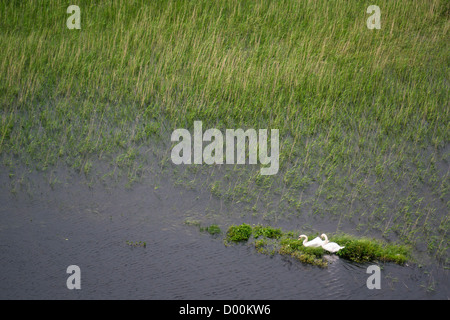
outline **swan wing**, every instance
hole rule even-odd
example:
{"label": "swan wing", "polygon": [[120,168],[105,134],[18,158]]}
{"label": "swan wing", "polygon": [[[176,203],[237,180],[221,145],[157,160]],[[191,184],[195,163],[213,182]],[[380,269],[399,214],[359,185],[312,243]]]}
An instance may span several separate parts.
{"label": "swan wing", "polygon": [[307,243],[305,246],[312,247],[318,247],[323,246],[321,245],[325,242],[319,237],[317,237],[312,240],[308,242]]}
{"label": "swan wing", "polygon": [[337,243],[333,242],[329,242],[329,243],[323,245],[322,248],[328,251],[333,253],[339,251],[339,250],[345,248],[340,246]]}

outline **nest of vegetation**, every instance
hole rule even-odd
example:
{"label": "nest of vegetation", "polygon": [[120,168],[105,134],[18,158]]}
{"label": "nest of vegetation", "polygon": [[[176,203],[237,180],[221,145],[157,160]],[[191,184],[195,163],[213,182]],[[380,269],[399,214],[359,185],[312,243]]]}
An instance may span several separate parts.
{"label": "nest of vegetation", "polygon": [[[305,247],[302,240],[298,240],[298,232],[290,231],[284,231],[280,228],[276,228],[269,226],[243,224],[239,225],[232,225],[228,227],[227,231],[223,233],[220,227],[214,224],[207,227],[202,227],[197,223],[201,231],[207,232],[215,236],[224,234],[224,244],[231,245],[239,243],[246,243],[254,246],[257,251],[264,254],[272,255],[279,254],[292,257],[304,263],[310,264],[322,267],[326,267],[328,262],[325,258],[329,253],[321,247]],[[340,233],[340,234],[331,235],[329,240],[345,247],[334,254],[342,258],[359,263],[378,261],[383,262],[391,262],[403,265],[410,259],[410,251],[408,247],[403,245],[388,243],[380,240]],[[318,235],[317,234],[309,234],[310,240]]]}

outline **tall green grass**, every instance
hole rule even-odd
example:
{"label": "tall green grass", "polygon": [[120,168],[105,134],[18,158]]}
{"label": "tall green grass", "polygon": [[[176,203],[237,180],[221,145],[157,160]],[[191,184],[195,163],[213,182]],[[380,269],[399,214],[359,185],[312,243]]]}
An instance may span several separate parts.
{"label": "tall green grass", "polygon": [[274,126],[293,136],[294,142],[309,134],[325,131],[330,141],[356,129],[363,136],[372,131],[376,135],[399,134],[411,139],[434,138],[436,146],[442,145],[448,134],[448,81],[447,77],[448,53],[447,39],[448,15],[445,1],[382,1],[378,4],[382,9],[382,30],[367,30],[365,22],[367,18],[365,0],[350,4],[344,1],[257,1],[251,2],[229,1],[118,1],[80,2],[82,30],[68,30],[65,26],[67,1],[41,1],[25,2],[3,1],[1,5],[2,19],[2,105],[37,112],[38,105],[49,112],[42,121],[59,110],[63,115],[73,107],[81,111],[80,118],[96,116],[95,124],[101,123],[101,116],[109,105],[112,119],[132,122],[139,117],[163,114],[177,125],[190,126],[195,119],[226,125]]}

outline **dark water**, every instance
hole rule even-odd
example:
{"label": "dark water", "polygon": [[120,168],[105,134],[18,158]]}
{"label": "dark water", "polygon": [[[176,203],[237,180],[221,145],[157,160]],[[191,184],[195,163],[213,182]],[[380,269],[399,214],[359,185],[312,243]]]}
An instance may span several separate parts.
{"label": "dark water", "polygon": [[[52,189],[44,182],[30,183],[14,194],[10,192],[10,180],[4,169],[0,175],[0,299],[446,299],[450,296],[448,272],[438,267],[420,268],[416,265],[402,266],[391,264],[381,265],[381,289],[369,290],[366,285],[368,264],[355,264],[331,255],[333,261],[326,269],[305,265],[295,260],[277,255],[272,257],[258,253],[249,245],[225,246],[221,237],[216,238],[184,223],[187,218],[198,219],[223,226],[232,223],[250,222],[251,218],[231,213],[224,203],[208,194],[199,194],[174,185],[170,181],[160,180],[156,190],[151,179],[130,189],[122,187],[88,186],[75,174]],[[69,275],[65,272],[69,265],[79,265],[81,272],[81,290],[69,290],[65,284]],[[126,241],[146,241],[146,247],[131,247]],[[283,221],[291,230],[298,227],[299,221]]]}

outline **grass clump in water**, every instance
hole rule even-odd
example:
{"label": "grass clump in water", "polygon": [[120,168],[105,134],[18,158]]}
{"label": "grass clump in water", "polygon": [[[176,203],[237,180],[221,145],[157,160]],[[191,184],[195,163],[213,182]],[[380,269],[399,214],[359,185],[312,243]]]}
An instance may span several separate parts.
{"label": "grass clump in water", "polygon": [[209,234],[213,235],[217,235],[222,233],[221,229],[220,228],[217,224],[214,224],[207,227],[200,227],[200,231],[208,232]]}
{"label": "grass clump in water", "polygon": [[198,220],[186,219],[184,222],[184,224],[198,227],[201,232],[206,232],[213,236],[218,235],[222,233],[222,231],[218,225],[217,224],[213,224],[205,227],[203,226],[201,226],[201,222]]}
{"label": "grass clump in water", "polygon": [[381,243],[381,241],[364,238],[359,239],[349,235],[340,235],[332,237],[333,241],[338,243],[345,248],[337,252],[337,255],[352,261],[359,262],[367,262],[376,260],[386,262],[394,262],[398,264],[404,264],[409,260],[410,256],[408,248],[405,246],[394,244]]}
{"label": "grass clump in water", "polygon": [[245,224],[238,225],[234,225],[230,226],[227,232],[225,241],[229,242],[241,242],[248,241],[248,240],[252,234],[252,228],[250,225],[243,223]]}
{"label": "grass clump in water", "polygon": [[276,239],[280,238],[283,234],[281,229],[279,228],[274,228],[270,226],[264,226],[258,225],[254,227],[253,228],[253,235],[255,239],[261,236],[266,237],[272,239]]}

